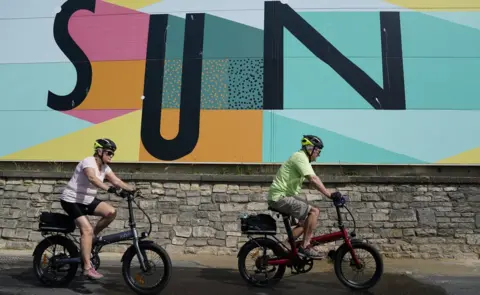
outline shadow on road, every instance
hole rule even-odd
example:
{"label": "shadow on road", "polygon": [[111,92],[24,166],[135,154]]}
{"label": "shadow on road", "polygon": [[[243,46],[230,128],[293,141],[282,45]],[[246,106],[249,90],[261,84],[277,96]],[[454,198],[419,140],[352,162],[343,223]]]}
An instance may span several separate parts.
{"label": "shadow on road", "polygon": [[[202,295],[223,294],[234,295],[259,294],[266,295],[276,295],[312,292],[320,294],[338,295],[342,294],[375,295],[448,295],[442,288],[422,283],[405,275],[391,274],[385,274],[377,286],[366,292],[353,292],[346,288],[339,282],[334,273],[310,273],[296,276],[292,276],[286,273],[286,277],[273,288],[258,288],[247,285],[242,279],[237,271],[229,269],[191,268],[184,268],[178,267],[174,269],[169,285],[161,294]],[[31,268],[15,268],[0,271],[0,294],[5,295],[36,294],[86,294],[113,295],[134,294],[125,284],[119,268],[105,268],[101,270],[105,278],[98,282],[85,280],[78,276],[67,288],[49,288],[41,285],[35,277]]]}

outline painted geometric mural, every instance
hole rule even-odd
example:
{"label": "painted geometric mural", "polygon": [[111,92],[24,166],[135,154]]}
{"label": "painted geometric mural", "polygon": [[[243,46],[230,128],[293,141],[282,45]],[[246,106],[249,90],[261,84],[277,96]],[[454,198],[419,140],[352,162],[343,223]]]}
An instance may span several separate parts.
{"label": "painted geometric mural", "polygon": [[427,163],[480,164],[480,2],[476,0],[340,0],[290,1],[231,0],[43,0],[37,1],[4,1],[0,3],[0,128],[1,135],[0,160],[45,161],[77,161],[92,153],[93,141],[101,136],[116,140],[119,147],[115,157],[116,162],[282,162],[298,149],[302,134],[316,134],[324,140],[325,148],[317,163],[423,164]]}

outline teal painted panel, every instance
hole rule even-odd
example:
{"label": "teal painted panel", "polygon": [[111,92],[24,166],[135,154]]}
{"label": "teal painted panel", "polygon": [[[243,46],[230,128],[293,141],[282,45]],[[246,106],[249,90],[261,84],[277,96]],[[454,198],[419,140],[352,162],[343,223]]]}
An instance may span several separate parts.
{"label": "teal painted panel", "polygon": [[207,109],[261,109],[263,105],[263,31],[246,25],[211,15],[206,15],[204,47],[203,55],[204,59],[204,66],[202,84],[202,108]]}
{"label": "teal painted panel", "polygon": [[480,30],[480,16],[478,11],[460,11],[456,12],[424,12],[424,14],[430,15],[439,18],[452,22],[457,24],[467,26],[476,29]]}
{"label": "teal painted panel", "polygon": [[269,110],[270,115],[264,114],[264,143],[263,156],[264,162],[283,162],[295,151],[299,149],[301,136],[304,134],[315,134],[321,137],[325,144],[325,147],[317,161],[321,163],[357,163],[366,164],[373,163],[396,164],[413,164],[424,163],[423,161],[401,154],[390,151],[371,144],[347,137],[337,133],[312,125],[278,115]]}
{"label": "teal painted panel", "polygon": [[276,134],[272,131],[275,125],[275,121],[274,121],[276,117],[273,112],[264,110],[262,113],[262,162],[267,163],[274,161],[273,157],[275,153],[274,148],[274,143],[275,141],[273,137]]}
{"label": "teal painted panel", "polygon": [[[401,12],[402,46],[404,57],[413,57],[417,58],[426,57],[430,58],[435,57],[451,58],[466,57],[480,57],[480,30],[425,14],[417,12]],[[477,15],[480,19],[480,11]]]}
{"label": "teal painted panel", "polygon": [[0,122],[0,134],[2,134],[2,143],[0,146],[0,157],[25,149],[30,147],[71,133],[88,127],[94,125],[90,123],[60,112],[54,111],[41,111],[25,110],[23,111],[1,111]]}
{"label": "teal painted panel", "polygon": [[166,59],[183,59],[183,51],[185,28],[185,20],[186,19],[171,15],[168,15],[168,20],[166,50],[165,55]]}
{"label": "teal painted panel", "polygon": [[480,57],[478,58],[404,58],[405,80],[406,104],[407,109],[466,110],[480,110],[480,86],[478,82],[478,77],[480,77]]}
{"label": "teal painted panel", "polygon": [[[201,109],[261,109],[263,105],[263,31],[236,22],[210,15],[206,15],[203,57],[201,105]],[[180,102],[185,20],[174,16],[169,16],[169,25],[167,39],[167,49],[164,80],[163,103],[163,108],[180,108]]]}
{"label": "teal painted panel", "polygon": [[228,69],[229,65],[228,60],[222,59],[205,59],[203,63],[201,99],[201,105],[202,109],[229,109],[228,82],[229,84]]}
{"label": "teal painted panel", "polygon": [[162,107],[166,109],[178,109],[180,106],[181,82],[183,58],[183,51],[185,24],[185,19],[170,15],[168,17],[168,22],[166,46],[164,72]]}
{"label": "teal painted panel", "polygon": [[0,147],[0,156],[4,156],[46,141],[89,127],[93,124],[53,110],[47,107],[47,99],[49,90],[58,95],[65,95],[71,92],[76,82],[76,74],[75,69],[71,63],[38,63],[34,64],[0,64],[0,134],[2,134],[2,143]]}
{"label": "teal painted panel", "polygon": [[[329,66],[315,56],[285,28],[284,31],[284,109],[293,109],[311,108],[316,109],[371,109],[372,107],[348,84]],[[300,12],[301,16],[327,39],[330,43],[353,62],[368,75],[379,85],[383,88],[381,41],[379,12]]]}
{"label": "teal painted panel", "polygon": [[[298,12],[299,15],[321,34],[336,48],[344,55],[349,58],[358,57],[373,57],[375,58],[382,57],[381,44],[380,14],[377,11],[373,12],[343,11],[345,12]],[[284,56],[287,58],[312,57],[314,55],[286,29],[284,29]]]}
{"label": "teal painted panel", "polygon": [[229,109],[234,109],[238,110],[243,109],[263,109],[263,87],[264,63],[263,58],[251,59],[244,58],[246,59],[234,59],[228,61],[228,97]]}
{"label": "teal painted panel", "polygon": [[[480,137],[469,135],[474,134],[480,134],[480,111],[433,110],[322,110],[304,109],[306,110],[286,110],[276,112],[276,116],[281,116],[334,132],[359,141],[368,143],[393,152],[407,155],[414,158],[429,162],[434,162],[476,147],[480,146]],[[449,140],[444,140],[447,135]]]}
{"label": "teal painted panel", "polygon": [[[329,66],[316,58],[284,58],[284,109],[372,109],[371,105],[353,88]],[[381,86],[383,86],[383,80],[381,62],[381,58],[352,58],[351,60],[363,70],[367,69],[373,79]]]}
{"label": "teal painted panel", "polygon": [[[480,109],[480,88],[477,83],[480,75],[480,30],[424,14],[411,12],[401,12],[402,43],[404,58],[406,99],[408,109],[450,109],[457,110]],[[480,19],[480,13],[476,14]]]}
{"label": "teal painted panel", "polygon": [[207,14],[205,18],[204,49],[203,55],[204,59],[216,59],[220,58],[224,59],[263,58],[263,30],[255,28],[236,22],[230,20]]}
{"label": "teal painted panel", "polygon": [[74,88],[76,83],[77,75],[75,69],[71,63],[44,63],[22,64],[0,64],[0,111],[11,110],[51,110],[47,105],[48,90],[58,95],[68,95]]}

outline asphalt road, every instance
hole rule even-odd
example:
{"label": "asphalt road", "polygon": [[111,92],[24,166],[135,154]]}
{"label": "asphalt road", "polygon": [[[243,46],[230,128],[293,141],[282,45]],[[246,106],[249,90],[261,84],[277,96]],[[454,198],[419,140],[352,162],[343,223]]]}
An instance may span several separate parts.
{"label": "asphalt road", "polygon": [[[288,270],[287,277],[273,289],[261,289],[247,286],[236,270],[202,267],[192,263],[174,262],[174,270],[171,281],[162,294],[169,295],[204,295],[221,294],[236,295],[305,294],[310,293],[336,295],[344,294],[397,295],[469,295],[479,294],[480,284],[478,277],[452,277],[430,276],[415,278],[409,275],[395,274],[386,274],[378,285],[368,292],[361,292],[353,293],[341,285],[333,273],[310,273],[292,277]],[[53,293],[61,295],[82,294],[114,295],[127,294],[135,294],[128,289],[122,278],[118,261],[111,262],[115,264],[104,263],[100,270],[106,277],[98,282],[84,280],[79,277],[73,281],[68,288],[58,289],[47,288],[39,284],[34,275],[31,268],[31,263],[24,261],[18,261],[14,263],[0,264],[0,295],[52,295]]]}

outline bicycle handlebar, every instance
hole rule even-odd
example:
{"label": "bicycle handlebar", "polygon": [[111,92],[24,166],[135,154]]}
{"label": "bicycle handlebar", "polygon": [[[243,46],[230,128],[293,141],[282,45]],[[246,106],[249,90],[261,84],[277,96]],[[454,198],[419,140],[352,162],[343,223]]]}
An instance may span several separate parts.
{"label": "bicycle handlebar", "polygon": [[125,190],[120,188],[121,189],[117,189],[114,194],[122,198],[126,198],[130,196],[133,196],[134,198],[140,194],[141,193],[140,190],[136,190],[132,191]]}
{"label": "bicycle handlebar", "polygon": [[[152,222],[150,218],[144,209],[143,209],[136,203],[134,199],[138,196],[141,196],[141,192],[138,188],[132,191],[125,190],[120,188],[121,189],[116,189],[114,194],[124,199],[130,197],[132,197],[129,201],[133,202],[143,213],[147,218],[149,223],[149,230],[147,234],[149,236],[150,236],[152,229]],[[133,215],[133,210],[129,205],[129,208],[131,216]]]}
{"label": "bicycle handlebar", "polygon": [[332,199],[333,204],[337,207],[344,207],[344,205],[346,202],[348,198],[348,196],[346,195],[342,195],[339,199],[333,200]]}

